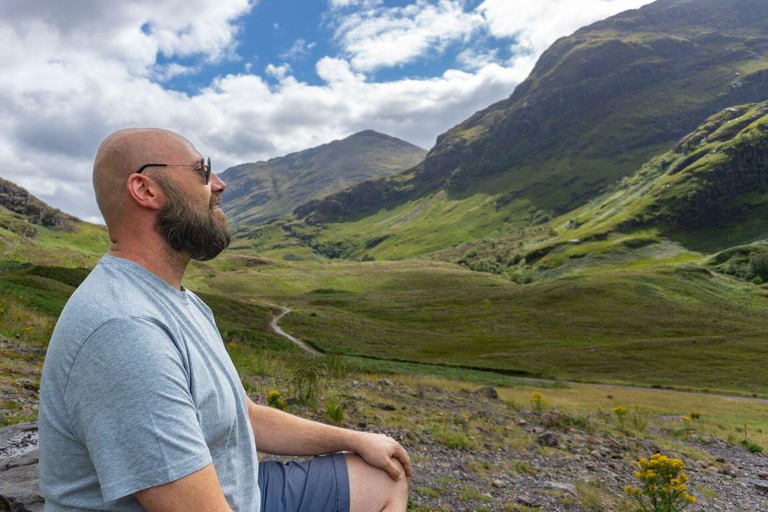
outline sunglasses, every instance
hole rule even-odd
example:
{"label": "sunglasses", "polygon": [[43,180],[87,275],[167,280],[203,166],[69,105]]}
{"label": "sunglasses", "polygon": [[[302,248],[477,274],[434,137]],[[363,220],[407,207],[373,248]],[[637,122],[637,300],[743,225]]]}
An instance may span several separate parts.
{"label": "sunglasses", "polygon": [[211,172],[211,161],[209,156],[206,163],[192,164],[159,164],[155,163],[147,164],[141,167],[136,173],[141,173],[145,168],[154,166],[159,167],[194,167],[199,170],[204,171],[205,179],[205,184],[208,185]]}

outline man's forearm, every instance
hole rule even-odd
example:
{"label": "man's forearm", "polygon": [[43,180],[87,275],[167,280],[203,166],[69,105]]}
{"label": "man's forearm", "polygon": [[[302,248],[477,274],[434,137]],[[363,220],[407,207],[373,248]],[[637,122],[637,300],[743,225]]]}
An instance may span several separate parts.
{"label": "man's forearm", "polygon": [[257,448],[260,452],[276,455],[312,456],[341,451],[356,451],[360,433],[355,431],[331,426],[298,417],[273,408],[255,404],[249,401],[248,408],[250,422],[253,430]]}

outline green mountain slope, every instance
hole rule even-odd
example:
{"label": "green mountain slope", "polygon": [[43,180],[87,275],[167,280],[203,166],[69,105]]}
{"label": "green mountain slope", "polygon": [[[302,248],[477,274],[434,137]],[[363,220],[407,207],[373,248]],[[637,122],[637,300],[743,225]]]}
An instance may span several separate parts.
{"label": "green mountain slope", "polygon": [[105,227],[85,222],[51,207],[31,194],[25,189],[0,178],[0,270],[6,270],[31,264],[40,265],[51,265],[63,267],[92,267],[109,248],[110,241]]}
{"label": "green mountain slope", "polygon": [[[477,269],[499,273],[519,273],[521,267],[552,277],[595,267],[627,268],[694,260],[731,247],[768,239],[768,101],[728,108],[709,118],[698,128],[678,142],[670,151],[651,160],[636,173],[607,188],[601,195],[585,205],[535,228],[488,242],[480,242],[441,253],[440,257]],[[762,251],[761,247],[753,247],[751,253]]]}
{"label": "green mountain slope", "polygon": [[575,224],[582,224],[570,234],[581,235],[610,230],[626,231],[644,227],[657,227],[667,236],[678,240],[691,249],[711,252],[768,237],[768,133],[768,102],[729,108],[708,119],[703,125],[680,141],[671,151],[653,160],[639,172],[610,188],[604,196],[572,214]]}
{"label": "green mountain slope", "polygon": [[369,181],[295,209],[296,219],[284,232],[260,238],[271,240],[298,232],[300,244],[322,247],[337,245],[341,256],[358,257],[365,253],[382,258],[399,258],[428,253],[478,238],[502,236],[581,206],[610,184],[633,173],[654,156],[665,152],[706,118],[731,105],[765,100],[768,80],[768,3],[749,0],[726,2],[711,0],[662,0],[581,29],[569,37],[559,40],[543,54],[529,78],[518,86],[510,98],[493,105],[440,136],[423,163],[398,175]]}
{"label": "green mountain slope", "polygon": [[411,167],[421,162],[426,154],[425,150],[399,139],[369,130],[327,144],[267,161],[240,165],[225,170],[220,176],[227,184],[227,190],[223,198],[222,207],[232,223],[254,224],[291,213],[295,207],[312,199],[323,197],[371,178],[390,175]]}

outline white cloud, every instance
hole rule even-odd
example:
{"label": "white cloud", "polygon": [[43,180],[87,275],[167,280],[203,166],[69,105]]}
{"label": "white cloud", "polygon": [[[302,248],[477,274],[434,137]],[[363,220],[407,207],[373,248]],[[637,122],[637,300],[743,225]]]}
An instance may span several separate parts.
{"label": "white cloud", "polygon": [[161,82],[166,82],[178,76],[194,74],[200,71],[200,66],[184,66],[177,63],[169,63],[164,65],[154,67],[153,78]]}
{"label": "white cloud", "polygon": [[396,66],[413,62],[429,52],[442,53],[450,43],[465,41],[486,23],[480,14],[465,11],[463,0],[439,0],[433,3],[426,0],[417,0],[412,4],[402,7],[388,7],[364,4],[361,8],[340,14],[335,21],[335,36],[355,70],[367,72],[374,71],[380,68]]}
{"label": "white cloud", "polygon": [[498,49],[483,49],[467,48],[457,55],[456,62],[465,70],[476,70],[493,63],[499,63],[498,55],[499,51]]}
{"label": "white cloud", "polygon": [[319,77],[329,84],[344,82],[364,82],[365,77],[361,74],[354,74],[350,68],[350,64],[346,60],[325,57],[316,64],[316,70]]}
{"label": "white cloud", "polygon": [[300,60],[308,57],[312,48],[316,46],[315,42],[307,44],[305,39],[297,39],[289,50],[279,55],[280,58],[284,60]]}
{"label": "white cloud", "polygon": [[484,16],[488,31],[494,36],[500,38],[515,38],[514,52],[540,54],[558,38],[572,33],[579,28],[623,11],[638,8],[651,2],[647,0],[581,0],[577,2],[572,0],[538,0],[534,2],[519,0],[485,0],[475,9]]}
{"label": "white cloud", "polygon": [[354,7],[363,5],[370,6],[382,4],[384,2],[381,0],[328,0],[328,3],[332,10],[341,9],[350,7]]}
{"label": "white cloud", "polygon": [[276,66],[272,64],[267,65],[265,69],[266,74],[275,78],[279,80],[282,80],[292,72],[292,69],[290,65],[286,63]]}

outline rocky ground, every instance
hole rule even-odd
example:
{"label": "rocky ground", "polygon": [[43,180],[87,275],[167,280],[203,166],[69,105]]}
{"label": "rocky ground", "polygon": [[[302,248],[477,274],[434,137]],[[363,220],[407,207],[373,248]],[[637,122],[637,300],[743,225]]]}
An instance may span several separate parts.
{"label": "rocky ground", "polygon": [[[415,468],[411,484],[411,510],[424,511],[631,511],[623,490],[626,485],[637,485],[632,462],[657,452],[684,460],[691,490],[699,502],[687,510],[768,511],[768,458],[715,438],[697,435],[694,428],[684,431],[679,424],[652,417],[641,419],[631,429],[616,425],[615,417],[598,413],[580,416],[554,411],[533,412],[529,407],[518,407],[497,398],[494,388],[454,391],[404,382],[395,379],[341,380],[322,390],[317,403],[335,403],[342,416],[331,420],[332,412],[325,406],[309,412],[289,397],[288,410],[308,417],[362,430],[385,433],[396,438],[409,450]],[[0,510],[41,511],[44,503],[37,490],[36,421],[0,429]],[[253,399],[265,403],[268,389],[288,389],[290,383],[252,377],[249,388]]]}

